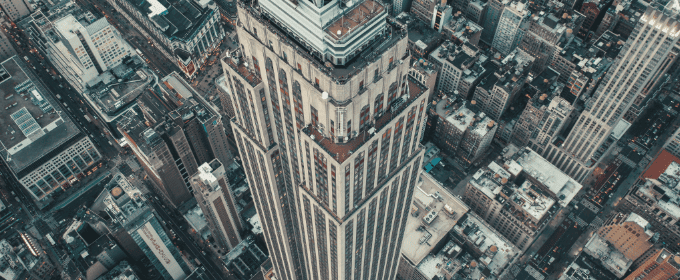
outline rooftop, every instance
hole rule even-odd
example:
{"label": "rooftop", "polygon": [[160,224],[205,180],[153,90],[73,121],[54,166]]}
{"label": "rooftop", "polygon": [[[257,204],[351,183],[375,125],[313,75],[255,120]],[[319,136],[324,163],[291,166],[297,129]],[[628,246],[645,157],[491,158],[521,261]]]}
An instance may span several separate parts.
{"label": "rooftop", "polygon": [[655,201],[657,206],[662,209],[667,213],[674,216],[674,218],[680,218],[680,163],[674,161],[669,163],[669,164],[663,173],[657,179],[649,178],[638,188],[638,193],[644,195],[646,199]]}
{"label": "rooftop", "polygon": [[8,164],[14,172],[19,173],[35,162],[39,161],[51,152],[73,139],[80,134],[79,130],[60,108],[57,101],[53,99],[52,95],[35,74],[30,71],[18,57],[14,56],[0,64],[0,110],[4,110],[0,117],[0,155]]}
{"label": "rooftop", "polygon": [[184,217],[190,225],[195,231],[195,232],[199,234],[203,240],[207,240],[207,237],[211,234],[208,226],[207,225],[207,221],[202,210],[198,204],[195,204],[193,208],[188,209],[188,212],[184,213]]}
{"label": "rooftop", "polygon": [[522,166],[524,172],[528,174],[549,189],[558,199],[559,204],[563,207],[566,207],[583,186],[560,170],[538,154],[529,148],[526,148],[518,153],[519,157],[516,160],[518,164]]}
{"label": "rooftop", "polygon": [[88,90],[84,93],[90,104],[97,105],[94,106],[106,120],[108,122],[119,116],[125,110],[129,108],[146,89],[146,87],[152,84],[157,78],[155,74],[145,66],[144,62],[137,56],[129,58],[125,61],[112,69],[103,73],[88,83]]}
{"label": "rooftop", "polygon": [[604,280],[615,279],[619,278],[614,275],[614,274],[602,267],[602,262],[594,258],[587,254],[580,254],[566,269],[559,279],[560,280]]}
{"label": "rooftop", "polygon": [[449,193],[443,186],[427,173],[422,173],[420,177],[414,193],[413,203],[406,223],[402,253],[406,257],[413,263],[417,265],[422,261],[447,234],[464,214],[468,212],[469,208],[458,198]]}
{"label": "rooftop", "polygon": [[[477,248],[484,254],[477,261],[478,265],[477,270],[481,270],[488,267],[492,275],[500,275],[510,264],[514,263],[515,258],[521,254],[521,250],[490,226],[481,218],[472,212],[470,212],[465,219],[454,227],[455,232],[460,236],[466,238],[468,242]],[[473,279],[482,279],[478,277],[473,277]]]}
{"label": "rooftop", "polygon": [[217,8],[211,8],[210,5],[202,7],[199,2],[190,0],[128,0],[132,7],[136,7],[140,13],[145,14],[160,29],[163,34],[171,40],[176,38],[185,41],[190,41],[197,35],[197,31],[204,25],[203,23],[207,20],[216,12]]}
{"label": "rooftop", "polygon": [[104,197],[103,201],[106,206],[106,211],[113,221],[123,225],[133,220],[138,216],[146,212],[149,212],[149,206],[145,203],[146,199],[138,189],[128,182],[128,181],[123,174],[119,173],[114,175],[112,180],[106,185],[102,193]]}
{"label": "rooftop", "polygon": [[604,267],[613,273],[619,278],[625,274],[634,261],[626,258],[623,254],[607,243],[607,241],[601,237],[595,232],[584,248],[584,252],[601,261]]}
{"label": "rooftop", "polygon": [[[381,38],[376,38],[362,47],[363,51],[359,51],[355,56],[343,65],[332,65],[332,63],[326,64],[326,61],[315,51],[301,44],[296,38],[292,37],[278,26],[271,23],[276,21],[276,19],[270,19],[266,13],[260,13],[259,9],[249,4],[242,2],[238,2],[241,8],[248,10],[252,16],[269,29],[269,31],[277,35],[279,40],[289,45],[295,49],[298,54],[308,59],[316,68],[336,82],[341,84],[345,83],[371,63],[377,61],[385,51],[391,48],[407,35],[407,32],[396,26],[395,22],[388,18],[387,21],[387,28]],[[402,60],[408,56],[408,52],[404,52],[404,57],[395,58],[395,61]],[[368,0],[370,8],[372,1]],[[253,3],[258,3],[254,0]]]}
{"label": "rooftop", "polygon": [[244,62],[237,58],[227,57],[222,57],[223,61],[232,68],[235,72],[239,73],[241,77],[248,81],[251,86],[257,86],[261,81],[258,75],[249,71],[249,69],[245,66]]}

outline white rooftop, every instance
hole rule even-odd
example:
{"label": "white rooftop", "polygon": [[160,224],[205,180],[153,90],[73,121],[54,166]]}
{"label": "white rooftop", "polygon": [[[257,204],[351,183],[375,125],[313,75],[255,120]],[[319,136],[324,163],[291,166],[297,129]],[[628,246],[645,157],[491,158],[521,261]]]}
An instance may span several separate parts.
{"label": "white rooftop", "polygon": [[446,118],[446,120],[454,125],[458,129],[461,131],[465,131],[472,122],[475,116],[475,113],[465,106],[461,106],[459,109]]}
{"label": "white rooftop", "polygon": [[[406,225],[403,244],[401,249],[404,256],[408,258],[411,262],[417,265],[431,252],[434,247],[441,239],[445,237],[458,221],[469,209],[460,199],[452,195],[438,182],[430,175],[426,173],[422,173],[420,177],[414,193],[413,201]],[[436,213],[435,218],[428,223],[425,218],[433,211]],[[420,230],[418,229],[424,227],[427,231]],[[414,217],[414,213],[419,214]],[[432,209],[429,211],[424,208]]]}
{"label": "white rooftop", "polygon": [[520,155],[516,162],[521,165],[526,173],[536,179],[544,185],[558,197],[560,206],[566,207],[582,188],[583,186],[563,172],[541,156],[529,148],[525,148],[524,150],[520,151]]}
{"label": "white rooftop", "polygon": [[650,199],[655,200],[658,207],[662,209],[667,213],[674,216],[674,218],[680,218],[680,165],[676,162],[671,162],[664,172],[659,176],[658,180],[648,178],[644,186],[639,187],[638,191]]}
{"label": "white rooftop", "polygon": [[210,235],[210,231],[207,225],[207,221],[202,210],[197,203],[194,208],[190,209],[184,216],[184,217],[190,225],[196,232],[200,234],[200,235],[203,240],[207,240],[208,235]]}
{"label": "white rooftop", "polygon": [[548,196],[546,196],[532,189],[532,185],[530,181],[527,180],[514,192],[510,198],[513,202],[519,205],[530,215],[537,221],[540,221],[550,208],[555,204],[555,200]]}

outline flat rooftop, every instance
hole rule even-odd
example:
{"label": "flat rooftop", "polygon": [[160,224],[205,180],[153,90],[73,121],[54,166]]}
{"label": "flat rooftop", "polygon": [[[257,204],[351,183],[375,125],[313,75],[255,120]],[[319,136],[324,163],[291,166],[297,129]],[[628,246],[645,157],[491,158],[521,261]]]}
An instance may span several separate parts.
{"label": "flat rooftop", "polygon": [[[481,271],[484,267],[489,269],[492,275],[500,275],[508,265],[514,263],[514,259],[521,254],[521,250],[494,229],[480,217],[472,212],[467,214],[466,218],[454,227],[454,231],[459,235],[466,238],[469,242],[478,248],[484,255],[477,260],[478,265],[475,273],[481,275]],[[473,277],[473,279],[480,279],[483,277]]]}
{"label": "flat rooftop", "polygon": [[579,183],[567,175],[544,158],[529,148],[527,148],[518,152],[519,156],[516,161],[523,169],[527,173],[544,185],[557,196],[558,202],[562,207],[566,207],[576,195],[581,190],[583,186]]}
{"label": "flat rooftop", "polygon": [[662,209],[668,214],[672,215],[676,218],[680,217],[680,189],[677,188],[680,187],[680,163],[673,161],[668,164],[668,165],[664,172],[660,175],[657,180],[646,180],[643,185],[638,188],[638,192],[645,196],[646,198],[656,202],[657,206]]}
{"label": "flat rooftop", "polygon": [[[404,240],[402,247],[402,254],[408,258],[411,262],[417,265],[421,262],[448,233],[463,215],[468,212],[469,208],[463,201],[449,193],[443,186],[427,173],[421,173],[418,183],[414,191],[413,202],[411,206],[411,210],[408,216],[405,229]],[[433,215],[435,219],[430,219]]]}
{"label": "flat rooftop", "polygon": [[596,233],[595,232],[584,248],[584,252],[600,260],[605,268],[616,275],[618,279],[625,274],[634,261],[627,258],[619,251],[612,246],[603,238]]}
{"label": "flat rooftop", "polygon": [[50,153],[80,134],[79,130],[71,120],[61,110],[57,102],[39,80],[18,57],[14,56],[0,64],[0,111],[0,155],[8,164],[14,172],[19,173],[34,163],[44,158]]}
{"label": "flat rooftop", "polygon": [[351,9],[339,18],[335,19],[325,30],[328,35],[337,40],[341,40],[345,38],[354,31],[355,32],[364,26],[369,22],[381,14],[385,12],[383,5],[376,1],[372,0],[367,0],[351,8]]}
{"label": "flat rooftop", "polygon": [[587,254],[580,254],[566,269],[559,279],[560,280],[604,280],[615,279],[619,278],[612,273],[604,268],[599,260],[594,258]]}

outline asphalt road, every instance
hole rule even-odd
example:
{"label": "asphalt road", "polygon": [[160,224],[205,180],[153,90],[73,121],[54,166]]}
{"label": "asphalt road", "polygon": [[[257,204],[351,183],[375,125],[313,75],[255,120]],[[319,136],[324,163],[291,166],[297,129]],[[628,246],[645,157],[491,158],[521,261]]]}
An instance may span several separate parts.
{"label": "asphalt road", "polygon": [[168,209],[164,208],[156,199],[148,199],[162,220],[166,221],[166,226],[170,227],[174,231],[176,235],[183,243],[187,247],[189,252],[194,258],[198,258],[205,270],[207,275],[211,278],[216,280],[225,278],[222,272],[221,266],[216,265],[211,258],[203,255],[195,242],[195,240],[190,236],[176,223],[176,219],[172,217],[167,213]]}

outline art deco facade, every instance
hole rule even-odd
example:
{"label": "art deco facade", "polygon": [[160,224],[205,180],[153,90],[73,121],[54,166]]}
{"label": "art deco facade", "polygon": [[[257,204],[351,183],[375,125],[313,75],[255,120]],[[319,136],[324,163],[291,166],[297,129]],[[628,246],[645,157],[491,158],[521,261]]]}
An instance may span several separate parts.
{"label": "art deco facade", "polygon": [[[332,60],[324,64],[308,52],[314,46],[304,47],[306,42],[293,40],[284,33],[289,24],[277,22],[287,15],[260,14],[254,7],[242,3],[239,7],[240,24],[237,30],[242,49],[225,57],[222,62],[236,117],[232,121],[235,138],[261,221],[277,279],[391,279],[395,277],[405,222],[414,188],[420,169],[422,150],[419,143],[425,124],[425,108],[429,90],[408,77],[409,59],[405,32],[386,21],[383,14],[387,12],[379,2],[366,1],[345,9],[344,14],[330,22],[325,32],[337,34],[348,32],[350,37],[361,36],[353,33],[373,25],[376,36],[356,38],[369,43],[357,55],[358,59]],[[312,3],[291,1],[278,4],[302,10]],[[350,22],[352,29],[334,27],[339,21]],[[315,17],[320,15],[310,13],[305,16]]]}

